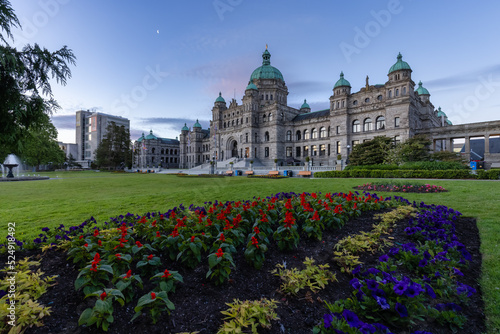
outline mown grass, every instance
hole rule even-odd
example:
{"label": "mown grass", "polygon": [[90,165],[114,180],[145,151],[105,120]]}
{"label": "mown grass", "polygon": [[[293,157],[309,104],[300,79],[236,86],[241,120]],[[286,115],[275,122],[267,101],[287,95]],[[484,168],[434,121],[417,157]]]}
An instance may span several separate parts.
{"label": "mown grass", "polygon": [[[355,186],[370,182],[383,181],[379,179],[304,179],[300,178],[284,179],[261,179],[241,177],[210,178],[180,177],[173,175],[147,174],[125,174],[86,172],[60,172],[43,174],[55,178],[44,181],[18,182],[0,182],[0,223],[0,237],[3,242],[7,233],[7,222],[16,222],[16,235],[18,239],[33,238],[40,233],[40,229],[44,227],[70,226],[79,224],[92,216],[102,223],[110,217],[128,213],[141,214],[153,211],[165,211],[182,203],[186,206],[191,204],[200,205],[207,201],[242,200],[260,196],[267,196],[280,192],[349,192]],[[461,212],[466,216],[478,218],[478,225],[482,241],[481,250],[483,257],[483,271],[481,277],[481,284],[486,305],[488,333],[500,333],[500,204],[500,181],[460,180],[430,180],[423,182],[445,187],[449,192],[427,194],[405,193],[386,193],[377,191],[378,195],[389,196],[399,195],[413,201],[445,205]]]}

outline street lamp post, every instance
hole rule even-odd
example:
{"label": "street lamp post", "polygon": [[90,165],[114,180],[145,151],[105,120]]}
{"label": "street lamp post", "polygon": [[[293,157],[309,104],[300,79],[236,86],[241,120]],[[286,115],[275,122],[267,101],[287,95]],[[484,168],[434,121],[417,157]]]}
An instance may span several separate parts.
{"label": "street lamp post", "polygon": [[351,146],[349,145],[346,146],[347,149],[347,153],[346,164],[349,164],[349,154]]}

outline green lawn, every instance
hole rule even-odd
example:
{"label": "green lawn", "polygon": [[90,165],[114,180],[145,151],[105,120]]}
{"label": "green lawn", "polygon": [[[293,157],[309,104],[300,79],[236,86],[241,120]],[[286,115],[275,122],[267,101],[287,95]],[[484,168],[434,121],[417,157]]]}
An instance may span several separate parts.
{"label": "green lawn", "polygon": [[[141,214],[151,211],[165,211],[182,203],[186,206],[193,204],[201,205],[206,201],[218,201],[251,199],[255,196],[266,196],[279,192],[349,192],[353,186],[377,180],[375,179],[248,179],[244,177],[204,178],[154,174],[123,174],[88,172],[61,172],[43,174],[55,179],[26,182],[0,182],[0,236],[3,241],[7,233],[7,222],[16,222],[16,235],[18,239],[33,238],[39,233],[42,227],[70,226],[79,224],[92,216],[102,223],[112,216],[129,213]],[[445,187],[450,192],[434,194],[396,194],[413,201],[445,205],[461,212],[466,216],[477,217],[482,242],[483,266],[481,281],[485,302],[489,333],[500,333],[500,259],[500,181],[429,180],[424,182]],[[376,192],[385,197],[395,193]]]}

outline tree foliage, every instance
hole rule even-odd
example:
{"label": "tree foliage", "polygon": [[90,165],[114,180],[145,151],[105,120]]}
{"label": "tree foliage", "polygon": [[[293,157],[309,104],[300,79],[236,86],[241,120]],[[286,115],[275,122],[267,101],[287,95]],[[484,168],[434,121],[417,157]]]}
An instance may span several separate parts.
{"label": "tree foliage", "polygon": [[114,122],[112,122],[107,125],[105,138],[100,143],[95,153],[96,160],[95,163],[99,168],[106,167],[115,169],[125,167],[125,166],[130,167],[132,163],[132,154],[130,136],[130,131],[123,126],[119,126]]}
{"label": "tree foliage", "polygon": [[45,121],[31,126],[25,136],[22,138],[24,150],[23,155],[23,160],[30,165],[34,166],[38,169],[41,164],[48,164],[59,165],[65,163],[65,155],[57,143],[57,130],[50,120],[49,116],[45,114]]}
{"label": "tree foliage", "polygon": [[389,137],[383,136],[378,136],[373,139],[359,144],[353,147],[352,152],[349,157],[349,165],[368,165],[381,164],[385,162],[387,155],[389,151],[393,146],[393,139]]}
{"label": "tree foliage", "polygon": [[59,50],[51,52],[37,44],[24,46],[21,51],[9,45],[7,40],[14,39],[10,29],[17,27],[22,28],[8,0],[0,0],[0,161],[4,159],[7,154],[14,153],[23,157],[27,149],[25,145],[31,142],[28,138],[31,134],[44,128],[37,125],[47,123],[46,116],[50,116],[59,106],[53,97],[50,80],[55,79],[57,83],[64,85],[71,76],[69,65],[74,65],[76,59],[72,51],[65,46]]}

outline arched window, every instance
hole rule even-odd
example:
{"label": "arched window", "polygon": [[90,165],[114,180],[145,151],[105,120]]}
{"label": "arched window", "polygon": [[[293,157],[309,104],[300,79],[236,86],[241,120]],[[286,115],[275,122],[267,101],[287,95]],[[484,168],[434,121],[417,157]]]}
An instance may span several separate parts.
{"label": "arched window", "polygon": [[360,132],[360,121],[358,120],[354,120],[352,124],[352,132],[355,133]]}
{"label": "arched window", "polygon": [[363,131],[372,131],[373,129],[372,125],[372,121],[371,118],[366,118],[364,121]]}
{"label": "arched window", "polygon": [[161,149],[161,153],[163,156],[164,152],[164,149]]}
{"label": "arched window", "polygon": [[233,123],[235,123],[233,119],[232,122],[232,126],[236,125]]}
{"label": "arched window", "polygon": [[395,91],[395,95],[396,97],[399,96],[399,89],[396,89]]}
{"label": "arched window", "polygon": [[286,134],[286,141],[290,141],[292,140],[291,136],[292,138],[292,134],[291,130],[288,130]]}
{"label": "arched window", "polygon": [[297,141],[301,140],[301,132],[302,131],[298,130],[296,132],[296,139]]}
{"label": "arched window", "polygon": [[269,113],[268,118],[269,123],[271,120],[272,122],[272,113]]}
{"label": "arched window", "polygon": [[269,132],[266,131],[265,134],[265,140],[266,142],[270,140],[269,137]]}
{"label": "arched window", "polygon": [[378,95],[377,98],[379,101],[382,101],[383,97],[382,95]]}
{"label": "arched window", "polygon": [[326,131],[325,127],[321,127],[319,133],[319,137],[321,138],[325,138],[326,136]]}
{"label": "arched window", "polygon": [[248,143],[248,133],[245,134],[246,138],[246,143]]}
{"label": "arched window", "polygon": [[304,130],[304,132],[303,136],[304,140],[306,140],[310,139],[309,134],[309,130],[305,129],[307,130]]}
{"label": "arched window", "polygon": [[224,122],[223,127],[226,128],[226,122]]}
{"label": "arched window", "polygon": [[239,123],[239,119],[236,120],[236,125],[240,124]]}
{"label": "arched window", "polygon": [[264,114],[263,117],[263,122],[266,122],[266,114]]}
{"label": "arched window", "polygon": [[388,95],[390,99],[392,96],[392,90],[389,90]]}
{"label": "arched window", "polygon": [[316,128],[313,128],[312,131],[311,135],[312,139],[317,139],[318,137],[318,132]]}
{"label": "arched window", "polygon": [[377,116],[376,123],[376,130],[386,129],[385,128],[385,117],[381,116],[379,116],[378,118]]}
{"label": "arched window", "polygon": [[155,148],[153,146],[152,150],[152,154],[155,154]]}
{"label": "arched window", "polygon": [[358,105],[358,101],[356,100],[353,101],[353,106],[354,106]]}
{"label": "arched window", "polygon": [[273,96],[274,95],[270,94],[270,100],[273,100]]}
{"label": "arched window", "polygon": [[406,93],[406,87],[403,87],[402,94],[405,95]]}
{"label": "arched window", "polygon": [[396,144],[400,144],[401,142],[401,137],[400,135],[396,135],[394,138],[394,143]]}
{"label": "arched window", "polygon": [[316,156],[317,154],[317,147],[316,145],[312,145],[311,148],[311,154],[312,156]]}
{"label": "arched window", "polygon": [[364,102],[367,103],[371,102],[370,101],[370,99],[369,98],[365,98]]}

